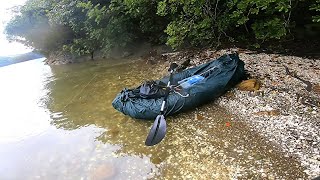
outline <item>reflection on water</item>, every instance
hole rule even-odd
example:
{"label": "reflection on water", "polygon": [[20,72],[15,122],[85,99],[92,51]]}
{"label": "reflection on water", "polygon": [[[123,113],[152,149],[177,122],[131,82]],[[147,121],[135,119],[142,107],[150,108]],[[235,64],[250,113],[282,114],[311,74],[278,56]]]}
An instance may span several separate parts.
{"label": "reflection on water", "polygon": [[0,68],[0,81],[1,85],[0,92],[0,108],[1,112],[0,117],[0,142],[8,142],[20,140],[26,137],[38,134],[46,130],[50,125],[50,117],[47,108],[45,104],[48,96],[49,90],[46,86],[47,83],[51,81],[52,74],[50,68],[39,63],[42,60],[32,61]]}
{"label": "reflection on water", "polygon": [[251,131],[234,117],[212,104],[199,108],[193,111],[168,118],[168,132],[165,139],[158,145],[154,147],[145,147],[144,142],[152,122],[135,120],[123,115],[112,108],[111,103],[116,94],[124,87],[135,86],[145,79],[155,78],[160,76],[152,66],[148,66],[139,61],[127,64],[110,61],[101,61],[51,67],[42,64],[40,59],[6,67],[0,69],[0,79],[1,83],[0,94],[1,101],[0,128],[0,179],[141,179],[213,179],[284,178],[289,179],[306,176],[300,166],[292,158],[281,153],[270,144]]}

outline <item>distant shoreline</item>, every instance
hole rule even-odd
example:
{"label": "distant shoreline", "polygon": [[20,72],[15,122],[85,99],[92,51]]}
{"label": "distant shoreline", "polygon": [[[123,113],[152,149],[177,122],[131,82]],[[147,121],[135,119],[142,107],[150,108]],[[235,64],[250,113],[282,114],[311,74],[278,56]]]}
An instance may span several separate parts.
{"label": "distant shoreline", "polygon": [[43,58],[44,56],[38,53],[34,52],[30,52],[26,53],[12,56],[0,56],[0,67],[2,67],[10,65],[27,61],[40,58]]}

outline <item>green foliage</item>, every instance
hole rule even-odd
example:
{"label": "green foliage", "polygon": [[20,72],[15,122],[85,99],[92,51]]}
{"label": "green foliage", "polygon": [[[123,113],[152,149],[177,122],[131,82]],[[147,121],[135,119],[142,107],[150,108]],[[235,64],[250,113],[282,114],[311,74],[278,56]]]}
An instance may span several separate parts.
{"label": "green foliage", "polygon": [[319,16],[320,12],[320,0],[316,0],[316,2],[310,6],[310,10],[314,10],[314,11],[318,12],[318,15],[316,15],[312,16],[313,20],[312,18],[313,22],[315,22],[320,23],[320,14]]}
{"label": "green foliage", "polygon": [[265,40],[273,38],[274,39],[280,39],[285,36],[287,32],[284,22],[282,21],[278,18],[274,18],[274,19],[261,20],[254,23],[253,22],[252,28],[255,34],[255,36],[256,38],[264,41]]}
{"label": "green foliage", "polygon": [[237,27],[244,25],[245,27],[250,26],[256,38],[256,39],[264,41],[274,39],[280,39],[286,36],[288,29],[290,21],[290,17],[292,8],[292,0],[249,0],[245,1],[231,1],[226,5],[232,10],[230,16],[231,22],[236,24]]}
{"label": "green foliage", "polygon": [[121,0],[115,1],[115,0],[106,6],[102,6],[99,4],[93,5],[90,1],[86,4],[77,4],[87,10],[87,17],[90,22],[94,24],[93,28],[89,32],[91,37],[96,39],[97,41],[101,42],[101,48],[107,52],[114,48],[121,48],[126,47],[126,45],[132,42],[135,37],[131,30],[136,26],[132,23],[132,18],[122,13],[125,11],[125,6],[123,5]]}
{"label": "green foliage", "polygon": [[[291,30],[295,28],[296,21],[301,22],[302,20],[304,24],[310,23],[311,12],[302,7],[310,6],[310,10],[320,11],[320,0],[317,0],[315,4],[311,1],[295,0],[238,0],[222,1],[216,0],[212,1],[178,0],[163,0],[158,3],[158,14],[162,16],[168,16],[172,19],[165,32],[169,35],[167,43],[172,47],[177,48],[183,45],[191,43],[193,46],[213,44],[219,44],[222,36],[231,41],[235,39],[241,41],[243,36],[247,36],[247,38],[254,36],[256,40],[261,42],[285,39]],[[313,15],[313,22],[319,22],[319,15]],[[298,15],[299,11],[304,13],[304,19]]]}
{"label": "green foliage", "polygon": [[46,1],[38,0],[29,0],[25,5],[21,7],[20,12],[15,18],[8,23],[5,30],[7,34],[7,38],[12,41],[18,41],[23,43],[28,46],[31,46],[37,49],[42,51],[42,53],[46,53],[58,47],[60,47],[65,43],[67,39],[72,33],[70,29],[66,27],[57,25],[50,25],[48,18],[46,15],[47,12],[50,7]]}
{"label": "green foliage", "polygon": [[212,29],[213,23],[209,15],[203,12],[203,7],[206,1],[202,0],[172,0],[168,1],[164,0],[158,3],[157,14],[170,17],[171,21],[168,25],[165,31],[169,36],[167,42],[167,44],[174,48],[177,48],[189,43],[194,46],[200,46],[209,44],[212,37]]}
{"label": "green foliage", "polygon": [[[100,5],[94,6],[90,1],[86,3],[78,0],[74,1],[75,0],[62,0],[55,3],[51,5],[54,5],[50,11],[48,11],[47,15],[49,19],[51,24],[57,24],[61,25],[66,26],[72,29],[73,35],[69,38],[72,40],[62,46],[63,50],[76,54],[81,55],[92,53],[97,49],[101,48],[102,43],[96,35],[96,31],[95,31],[98,27],[97,23],[91,18],[86,17],[96,12],[93,11]],[[91,9],[85,8],[86,6]]]}
{"label": "green foliage", "polygon": [[139,42],[150,42],[154,44],[161,44],[165,43],[176,49],[188,46],[197,47],[217,45],[225,41],[235,41],[246,42],[249,38],[254,44],[270,41],[280,41],[286,39],[288,35],[295,36],[296,29],[315,34],[314,27],[319,27],[320,19],[320,0],[309,1],[303,0],[230,0],[226,1],[214,0],[210,1],[205,0],[99,0],[28,0],[26,4],[19,9],[19,13],[7,24],[6,31],[8,39],[22,42],[44,52],[63,50],[79,55],[90,54],[97,50],[108,52],[115,48],[124,48]]}
{"label": "green foliage", "polygon": [[210,29],[212,24],[211,23],[209,18],[207,18],[200,21],[185,21],[181,19],[177,20],[178,21],[173,21],[170,23],[165,31],[169,36],[167,43],[169,45],[174,48],[177,48],[181,46],[188,39],[191,44],[195,46],[203,45],[207,44],[206,42],[210,40],[211,36]]}

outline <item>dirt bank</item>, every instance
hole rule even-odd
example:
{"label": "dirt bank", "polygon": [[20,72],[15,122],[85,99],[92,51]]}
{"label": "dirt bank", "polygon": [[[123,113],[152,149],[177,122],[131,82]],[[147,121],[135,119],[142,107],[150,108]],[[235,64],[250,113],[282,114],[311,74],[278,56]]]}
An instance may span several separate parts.
{"label": "dirt bank", "polygon": [[131,47],[125,48],[126,49],[120,48],[114,48],[111,52],[107,53],[102,50],[98,50],[96,51],[92,54],[80,55],[72,54],[67,52],[59,51],[49,53],[46,57],[47,58],[44,62],[49,65],[58,65],[76,63],[84,62],[89,61],[95,61],[115,59],[120,60],[126,59],[124,60],[130,59],[134,60],[141,59],[151,59],[165,52],[169,52],[172,51],[171,48],[165,45],[152,46],[150,43],[143,43],[137,42],[136,44]]}

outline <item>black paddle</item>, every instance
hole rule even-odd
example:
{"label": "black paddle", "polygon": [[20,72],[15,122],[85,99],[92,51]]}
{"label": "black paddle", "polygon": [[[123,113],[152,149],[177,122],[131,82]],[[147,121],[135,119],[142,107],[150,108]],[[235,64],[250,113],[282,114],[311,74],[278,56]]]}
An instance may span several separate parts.
{"label": "black paddle", "polygon": [[169,94],[170,90],[170,86],[172,79],[172,75],[174,71],[178,66],[176,63],[172,63],[168,71],[170,71],[170,74],[168,83],[167,83],[165,95],[163,100],[159,115],[156,118],[153,125],[152,126],[145,142],[145,145],[148,146],[152,146],[157,144],[165,137],[166,131],[166,121],[164,116],[164,112],[167,98]]}

